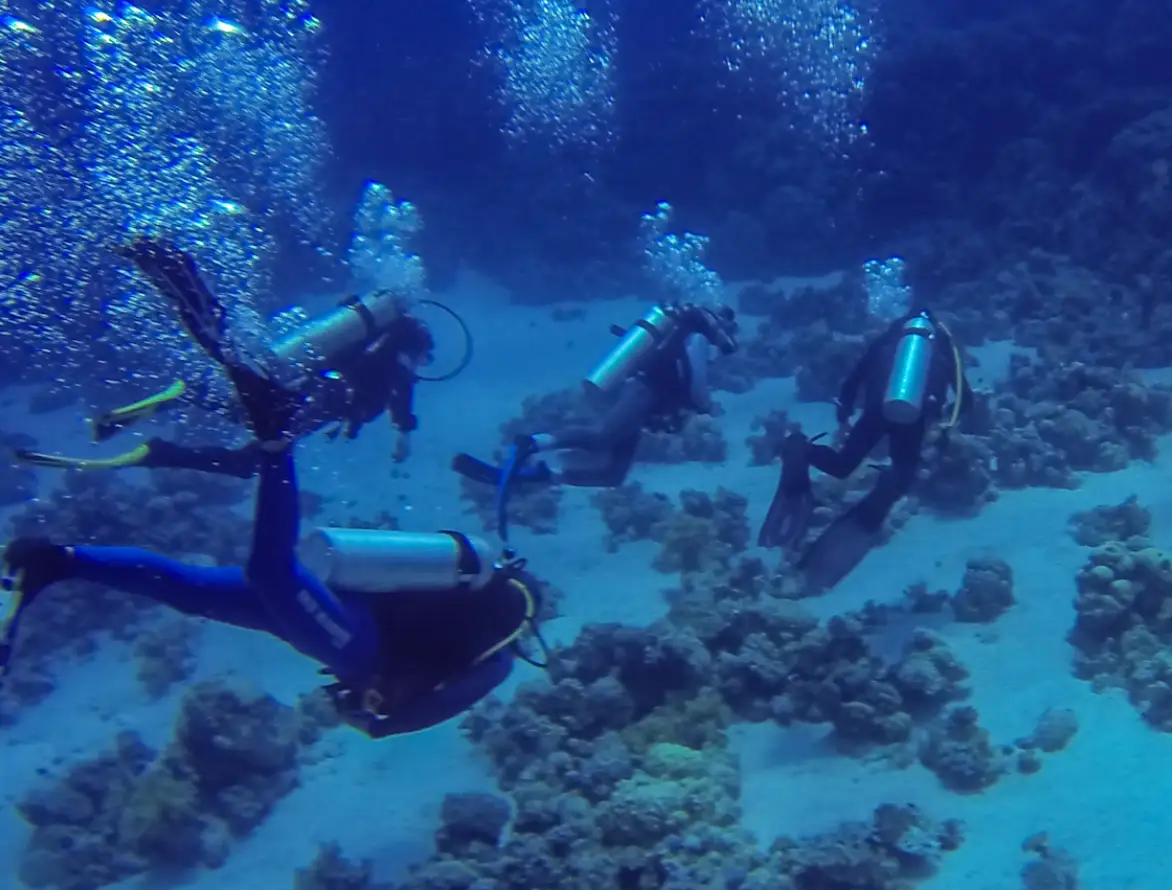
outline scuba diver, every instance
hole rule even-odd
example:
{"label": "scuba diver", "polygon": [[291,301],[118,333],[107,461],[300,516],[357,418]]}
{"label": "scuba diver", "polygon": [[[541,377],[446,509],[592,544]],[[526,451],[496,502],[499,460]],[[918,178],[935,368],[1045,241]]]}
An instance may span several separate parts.
{"label": "scuba diver", "polygon": [[418,731],[450,719],[483,698],[509,675],[517,657],[544,667],[526,653],[522,639],[529,634],[547,652],[536,625],[542,597],[539,586],[511,551],[495,560],[487,543],[452,530],[428,534],[356,529],[320,529],[311,536],[298,561],[299,499],[293,455],[296,414],[306,405],[302,396],[279,386],[222,345],[226,335],[219,313],[185,302],[180,307],[190,331],[225,366],[258,444],[259,484],[251,553],[246,566],[212,567],[190,565],[133,547],[65,546],[37,538],[18,538],[3,551],[3,588],[11,594],[11,607],[0,629],[0,674],[8,666],[23,618],[46,587],[77,578],[141,595],[186,613],[273,635],[319,663],[336,681],[325,687],[343,720],[374,738]]}
{"label": "scuba diver", "polygon": [[[402,463],[409,455],[411,434],[418,426],[413,410],[414,390],[419,368],[431,362],[435,343],[427,325],[407,312],[405,302],[390,291],[377,291],[346,299],[323,317],[309,321],[272,346],[272,359],[298,374],[297,388],[307,406],[298,414],[298,438],[329,427],[327,435],[335,439],[343,430],[347,439],[355,439],[362,427],[386,411],[398,433],[392,459]],[[186,446],[156,437],[130,451],[108,459],[83,459],[20,449],[15,454],[17,461],[47,467],[89,470],[128,467],[190,469],[249,479],[259,471],[260,455],[254,441],[240,448]],[[142,238],[124,252],[155,287],[177,304],[210,306],[219,305],[202,279],[192,257],[170,244]],[[93,440],[102,441],[185,398],[208,410],[236,414],[238,406],[225,405],[187,382],[179,380],[157,394],[98,416],[92,423]]]}
{"label": "scuba diver", "polygon": [[[501,468],[462,453],[453,459],[453,469],[465,477],[496,486],[503,493],[513,481],[552,482],[588,487],[620,486],[630,471],[643,430],[679,432],[691,415],[712,410],[707,378],[710,346],[727,355],[737,350],[735,313],[725,305],[712,308],[686,304],[655,306],[628,329],[611,328],[622,341],[582,382],[589,398],[609,404],[599,422],[553,432],[518,436]],[[560,451],[557,460],[524,466],[535,454]]]}
{"label": "scuba diver", "polygon": [[781,447],[782,466],[780,482],[758,537],[759,546],[788,548],[797,546],[805,534],[814,505],[809,467],[843,480],[853,473],[885,436],[888,442],[890,459],[871,492],[835,520],[810,546],[795,564],[815,590],[831,589],[859,563],[877,541],[888,512],[913,486],[929,426],[942,418],[949,387],[956,397],[937,444],[946,448],[948,432],[973,403],[973,394],[964,373],[963,362],[949,329],[925,309],[907,312],[871,343],[843,383],[836,404],[836,417],[841,428],[850,423],[862,388],[862,413],[850,428],[840,451],[798,432],[790,435]]}

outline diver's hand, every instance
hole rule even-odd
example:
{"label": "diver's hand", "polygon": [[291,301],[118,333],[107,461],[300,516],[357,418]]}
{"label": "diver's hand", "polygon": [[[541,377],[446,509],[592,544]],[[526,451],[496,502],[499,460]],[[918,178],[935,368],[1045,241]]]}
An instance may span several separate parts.
{"label": "diver's hand", "polygon": [[835,399],[835,414],[837,423],[841,426],[845,426],[849,423],[854,412],[853,407],[847,404],[841,399]]}
{"label": "diver's hand", "polygon": [[528,460],[540,451],[540,446],[536,439],[533,435],[526,435],[522,434],[515,437],[513,447],[515,455],[516,465],[519,467],[523,466]]}
{"label": "diver's hand", "polygon": [[410,455],[410,433],[403,431],[399,431],[397,436],[392,456],[394,463],[403,463]]}

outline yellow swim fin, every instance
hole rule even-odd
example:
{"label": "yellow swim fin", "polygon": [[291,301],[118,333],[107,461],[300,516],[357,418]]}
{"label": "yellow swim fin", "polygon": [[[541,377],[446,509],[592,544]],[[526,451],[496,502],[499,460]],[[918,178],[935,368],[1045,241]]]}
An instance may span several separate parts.
{"label": "yellow swim fin", "polygon": [[132,467],[140,465],[148,457],[150,449],[148,444],[143,444],[130,451],[109,458],[95,459],[72,458],[61,455],[49,454],[19,448],[13,453],[17,462],[43,467],[61,469],[78,469],[83,471]]}
{"label": "yellow swim fin", "polygon": [[0,679],[7,673],[12,656],[17,629],[26,604],[23,587],[24,577],[24,570],[11,571],[6,561],[0,570],[0,595],[7,600],[0,618]]}
{"label": "yellow swim fin", "polygon": [[105,441],[122,430],[141,420],[149,417],[168,404],[183,396],[187,388],[183,380],[178,380],[160,392],[125,406],[103,413],[91,421],[92,439],[97,442]]}

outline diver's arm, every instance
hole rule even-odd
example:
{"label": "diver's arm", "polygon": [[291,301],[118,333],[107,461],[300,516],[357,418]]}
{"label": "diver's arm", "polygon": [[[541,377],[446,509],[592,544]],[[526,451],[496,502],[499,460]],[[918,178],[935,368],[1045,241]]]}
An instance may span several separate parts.
{"label": "diver's arm", "polygon": [[725,356],[737,351],[738,345],[731,329],[731,314],[728,324],[722,324],[714,310],[689,303],[680,310],[684,322],[685,334],[683,341],[689,339],[687,334],[701,334]]}
{"label": "diver's arm", "polygon": [[874,368],[881,354],[899,335],[909,316],[903,316],[895,321],[881,334],[872,341],[842,383],[837,401],[841,412],[846,412],[848,416],[853,412],[857,399],[858,391],[864,379]]}
{"label": "diver's arm", "polygon": [[402,433],[412,433],[418,426],[418,420],[413,411],[415,378],[412,372],[396,363],[388,394],[387,407],[390,419],[395,428]]}
{"label": "diver's arm", "polygon": [[466,711],[491,692],[510,675],[515,659],[509,650],[504,650],[475,665],[454,681],[407,704],[391,715],[378,717],[367,714],[359,721],[350,719],[350,723],[373,739],[420,731],[447,721]]}
{"label": "diver's arm", "polygon": [[400,368],[398,372],[398,379],[393,381],[388,400],[388,414],[397,433],[392,458],[396,463],[403,463],[410,455],[410,434],[418,427],[418,421],[412,410],[415,380],[413,373]]}

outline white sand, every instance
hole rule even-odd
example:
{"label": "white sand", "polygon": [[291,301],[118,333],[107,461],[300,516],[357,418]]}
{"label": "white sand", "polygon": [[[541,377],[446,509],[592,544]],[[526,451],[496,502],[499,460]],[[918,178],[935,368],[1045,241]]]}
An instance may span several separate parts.
{"label": "white sand", "polygon": [[[737,727],[733,737],[745,764],[745,822],[764,839],[822,831],[847,818],[863,818],[881,802],[915,802],[939,817],[961,817],[968,823],[968,840],[928,885],[933,890],[1006,890],[1019,886],[1020,841],[1040,829],[1078,855],[1089,888],[1166,890],[1159,848],[1168,835],[1163,811],[1172,791],[1172,738],[1149,730],[1119,695],[1096,696],[1069,674],[1070,649],[1064,638],[1073,620],[1073,575],[1086,556],[1065,530],[1070,513],[1137,494],[1153,514],[1157,543],[1172,530],[1172,496],[1164,486],[1172,460],[1087,479],[1081,490],[1009,492],[974,520],[946,523],[918,516],[886,547],[872,555],[832,594],[809,605],[823,616],[855,608],[867,599],[894,601],[914,581],[956,590],[968,556],[992,552],[1011,562],[1018,604],[995,625],[995,643],[974,629],[952,624],[941,630],[973,673],[973,701],[996,740],[1009,742],[1029,732],[1046,706],[1075,708],[1083,726],[1068,751],[1048,756],[1039,775],[1008,776],[982,795],[950,794],[919,766],[904,771],[844,759],[827,751],[820,728]],[[587,305],[584,319],[552,323],[549,310],[515,309],[481,288],[450,299],[478,332],[476,365],[469,375],[449,384],[422,386],[417,407],[422,423],[404,479],[390,472],[391,434],[376,423],[355,443],[310,442],[299,449],[303,487],[329,496],[324,522],[391,510],[409,528],[476,527],[459,500],[459,485],[446,466],[457,449],[487,455],[498,440],[498,423],[512,415],[525,395],[572,384],[609,344],[608,323],[628,323],[643,307],[634,301]],[[190,887],[226,890],[287,885],[292,868],[313,859],[318,841],[338,839],[349,856],[373,858],[384,877],[427,854],[441,799],[449,792],[492,787],[483,763],[451,723],[419,735],[373,743],[345,730],[330,735],[321,761],[305,769],[303,783],[219,871],[193,876]],[[138,686],[127,647],[105,640],[93,659],[62,670],[58,691],[2,735],[5,748],[0,766],[0,861],[14,862],[28,834],[10,807],[44,768],[56,769],[106,746],[120,728],[134,728],[156,745],[166,740],[180,691],[152,704]],[[550,630],[554,639],[568,639],[581,624],[596,621],[650,622],[666,611],[661,591],[674,580],[650,570],[653,545],[630,545],[611,555],[602,550],[604,528],[585,491],[565,494],[558,535],[536,537],[518,529],[515,540],[540,573],[567,591],[563,617]],[[726,466],[638,467],[633,479],[673,496],[683,487],[711,490],[720,484],[751,496],[750,519],[759,523],[775,484],[776,468],[748,468],[743,443],[752,417],[781,406],[815,430],[831,425],[828,406],[792,405],[792,381],[769,381],[743,397],[721,396],[731,454]],[[199,677],[241,674],[287,703],[317,682],[313,666],[277,642],[208,623],[199,632]],[[75,416],[61,412],[29,421],[43,447],[77,451],[85,435]],[[1009,351],[994,344],[982,350],[984,378],[1004,373]],[[515,680],[535,676],[524,667]]]}

